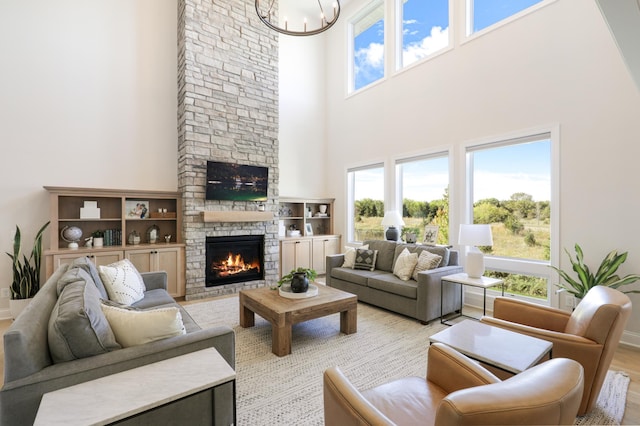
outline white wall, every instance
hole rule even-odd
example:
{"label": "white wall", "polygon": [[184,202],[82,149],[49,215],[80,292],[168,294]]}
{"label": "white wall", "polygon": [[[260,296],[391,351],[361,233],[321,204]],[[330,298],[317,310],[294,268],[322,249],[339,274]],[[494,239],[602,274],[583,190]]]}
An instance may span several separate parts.
{"label": "white wall", "polygon": [[[396,155],[445,147],[454,151],[454,175],[462,166],[462,147],[465,142],[551,124],[560,125],[560,247],[571,249],[576,241],[585,249],[587,263],[598,264],[609,250],[629,251],[629,258],[621,270],[621,274],[640,273],[640,222],[636,217],[640,207],[640,199],[637,195],[637,162],[640,155],[640,93],[634,84],[595,2],[579,0],[561,0],[464,44],[457,35],[454,49],[351,97],[346,96],[346,50],[327,48],[327,126],[328,158],[326,171],[328,195],[336,198],[336,224],[339,233],[345,234],[346,167],[383,159],[390,167]],[[329,32],[327,46],[344,45],[347,38],[346,30],[349,19],[366,0],[353,0],[345,10],[339,23]],[[636,307],[623,340],[640,346],[640,313]],[[459,191],[451,198],[455,208],[460,209],[463,194]],[[563,252],[560,267],[571,268]],[[640,304],[639,295],[630,295],[634,304]],[[459,9],[455,9],[458,14],[456,22],[462,21]],[[640,289],[640,282],[630,288]]]}
{"label": "white wall", "polygon": [[[43,185],[161,190],[177,190],[177,35],[177,0],[102,0],[89,2],[82,0],[4,0],[0,4],[0,138],[0,246],[3,258],[0,262],[0,287],[8,287],[11,280],[11,260],[3,253],[12,251],[13,230],[19,224],[23,235],[23,249],[30,253],[34,234],[49,218],[49,202]],[[8,299],[0,299],[0,318],[8,317]]]}

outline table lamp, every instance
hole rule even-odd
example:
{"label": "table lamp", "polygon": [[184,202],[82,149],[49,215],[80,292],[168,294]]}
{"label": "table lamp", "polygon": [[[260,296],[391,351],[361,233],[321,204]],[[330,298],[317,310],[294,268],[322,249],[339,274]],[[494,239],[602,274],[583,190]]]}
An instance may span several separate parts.
{"label": "table lamp", "polygon": [[484,254],[476,246],[493,246],[492,234],[490,225],[468,224],[461,224],[460,228],[458,244],[468,246],[470,246],[465,265],[465,271],[470,278],[479,278],[485,273],[484,258]]}
{"label": "table lamp", "polygon": [[394,211],[388,211],[386,212],[382,221],[382,226],[387,227],[385,235],[386,239],[392,241],[398,241],[400,234],[399,228],[405,224],[401,216],[398,211],[392,210]]}

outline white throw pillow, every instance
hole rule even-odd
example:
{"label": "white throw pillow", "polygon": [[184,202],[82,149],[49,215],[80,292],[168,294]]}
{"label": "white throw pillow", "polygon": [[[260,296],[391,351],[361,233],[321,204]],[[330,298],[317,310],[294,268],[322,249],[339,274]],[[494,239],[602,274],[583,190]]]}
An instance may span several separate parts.
{"label": "white throw pillow", "polygon": [[442,260],[442,256],[432,253],[427,250],[423,250],[420,254],[412,276],[413,279],[417,281],[418,279],[418,273],[422,271],[433,269],[437,268]]}
{"label": "white throw pillow", "polygon": [[393,271],[393,274],[399,278],[404,281],[408,281],[412,276],[415,267],[418,261],[418,253],[410,253],[408,249],[405,248],[400,254],[396,260]]}
{"label": "white throw pillow", "polygon": [[177,307],[169,307],[146,310],[141,310],[125,309],[103,304],[100,305],[115,336],[116,341],[123,347],[127,347],[139,345],[183,334],[186,334],[180,311]]}
{"label": "white throw pillow", "polygon": [[346,247],[346,249],[344,255],[344,261],[341,267],[353,269],[354,267],[356,255],[356,251],[358,248],[361,249],[367,249],[370,247],[367,245],[361,245],[363,246],[355,247]]}
{"label": "white throw pillow", "polygon": [[141,276],[133,264],[127,259],[122,260],[105,266],[99,265],[99,273],[108,294],[109,299],[125,305],[130,305],[142,299],[146,290],[144,282]]}

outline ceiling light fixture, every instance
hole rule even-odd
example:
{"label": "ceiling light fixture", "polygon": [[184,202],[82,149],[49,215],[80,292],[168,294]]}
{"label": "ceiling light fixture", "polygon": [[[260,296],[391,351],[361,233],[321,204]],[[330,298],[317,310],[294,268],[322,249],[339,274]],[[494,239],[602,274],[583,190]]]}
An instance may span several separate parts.
{"label": "ceiling light fixture", "polygon": [[[276,0],[262,0],[263,6],[261,6],[261,0],[255,0],[255,7],[258,16],[263,23],[273,30],[283,34],[294,36],[307,36],[319,34],[327,30],[333,26],[339,17],[341,8],[339,0],[333,0],[333,5],[328,7],[332,7],[332,18],[327,17],[321,0],[317,0],[318,6],[318,19],[312,16],[317,12],[301,8],[299,3],[306,3],[301,0],[295,0],[289,3],[295,3],[298,10],[294,12],[295,16],[293,21],[289,21],[287,11],[280,10],[280,3],[278,3],[278,15],[283,16],[282,23],[278,22],[274,7]],[[307,3],[312,3],[314,0],[307,0]],[[294,25],[289,29],[290,22]],[[271,22],[273,18],[276,22]],[[309,13],[309,17],[305,16]]]}

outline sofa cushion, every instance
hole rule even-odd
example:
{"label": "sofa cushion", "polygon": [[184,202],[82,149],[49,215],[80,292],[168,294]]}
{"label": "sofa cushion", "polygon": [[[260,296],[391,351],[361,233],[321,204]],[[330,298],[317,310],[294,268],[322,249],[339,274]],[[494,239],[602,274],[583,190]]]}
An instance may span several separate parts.
{"label": "sofa cushion", "polygon": [[376,260],[376,269],[382,271],[389,272],[393,272],[393,263],[395,259],[395,251],[397,244],[395,241],[379,240],[369,240],[362,242],[368,245],[370,249],[379,251]]}
{"label": "sofa cushion", "polygon": [[105,304],[102,304],[101,307],[112,329],[116,339],[123,347],[127,347],[139,345],[180,335],[186,333],[179,308],[175,307],[168,307],[146,310],[128,309]]}
{"label": "sofa cushion", "polygon": [[366,287],[369,278],[376,275],[380,273],[379,271],[355,270],[354,269],[338,267],[331,270],[331,277],[337,279],[344,281],[350,282],[356,284]]}
{"label": "sofa cushion", "polygon": [[450,258],[450,250],[448,247],[434,246],[421,245],[411,244],[398,244],[395,250],[394,261],[393,260],[394,265],[397,258],[405,247],[412,253],[418,253],[418,255],[425,250],[443,257],[438,267],[448,266]]}
{"label": "sofa cushion", "polygon": [[127,259],[122,260],[105,266],[99,265],[99,274],[104,284],[110,299],[126,305],[130,305],[142,299],[146,290],[143,279],[133,264]]}
{"label": "sofa cushion", "polygon": [[166,290],[162,289],[154,289],[145,291],[144,298],[130,305],[139,309],[147,309],[160,307],[164,305],[174,305],[177,303],[175,301]]}
{"label": "sofa cushion", "polygon": [[[352,268],[353,269],[355,261],[357,247],[346,247],[344,255],[344,261],[342,265],[342,267],[348,268]],[[363,245],[359,247],[357,248],[365,249],[369,249],[368,245]]]}
{"label": "sofa cushion", "polygon": [[408,281],[412,277],[414,269],[418,261],[418,253],[411,253],[405,248],[400,254],[397,259],[394,266],[393,274],[397,277],[404,281]]}
{"label": "sofa cushion", "polygon": [[385,292],[395,294],[412,299],[417,299],[417,282],[412,280],[406,281],[401,280],[391,273],[383,273],[385,274],[380,274],[370,277],[368,281],[368,286]]}
{"label": "sofa cushion", "polygon": [[356,254],[353,269],[367,270],[372,271],[375,269],[376,265],[377,250],[366,249],[358,248],[356,250]]}
{"label": "sofa cushion", "polygon": [[89,274],[99,291],[102,298],[107,300],[108,294],[101,279],[98,271],[94,263],[87,257],[83,256],[76,259],[70,264],[69,268],[78,268],[82,269]]}
{"label": "sofa cushion", "polygon": [[427,250],[423,250],[420,254],[412,275],[412,278],[417,281],[418,279],[418,273],[423,271],[428,270],[434,269],[438,267],[442,259],[442,257]]}
{"label": "sofa cushion", "polygon": [[86,272],[76,268],[78,279],[65,285],[51,313],[48,326],[48,338],[49,348],[52,358],[55,363],[93,356],[115,350],[120,348],[109,324],[100,307],[100,293]]}

